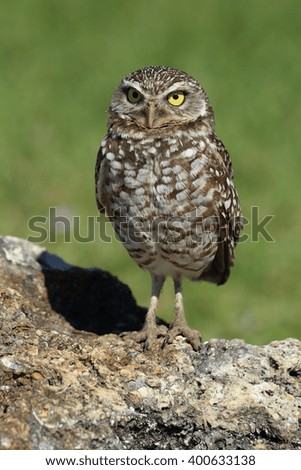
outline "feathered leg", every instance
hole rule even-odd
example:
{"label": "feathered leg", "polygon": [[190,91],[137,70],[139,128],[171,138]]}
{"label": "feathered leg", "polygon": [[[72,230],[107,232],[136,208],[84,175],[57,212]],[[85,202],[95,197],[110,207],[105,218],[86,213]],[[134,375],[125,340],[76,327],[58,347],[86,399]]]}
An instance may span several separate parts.
{"label": "feathered leg", "polygon": [[165,339],[165,343],[172,343],[175,337],[179,335],[183,335],[191,345],[195,351],[200,350],[201,344],[201,337],[199,332],[188,327],[185,317],[181,283],[181,279],[174,279],[175,297],[175,319],[171,324],[170,329]]}
{"label": "feathered leg", "polygon": [[160,336],[166,336],[167,328],[163,325],[157,325],[156,320],[156,314],[159,302],[159,297],[165,280],[165,276],[157,276],[151,273],[152,281],[152,287],[150,303],[148,311],[146,315],[145,320],[143,327],[140,331],[127,333],[125,334],[129,337],[140,343],[140,342],[144,342],[144,350],[150,349],[152,345],[156,340]]}

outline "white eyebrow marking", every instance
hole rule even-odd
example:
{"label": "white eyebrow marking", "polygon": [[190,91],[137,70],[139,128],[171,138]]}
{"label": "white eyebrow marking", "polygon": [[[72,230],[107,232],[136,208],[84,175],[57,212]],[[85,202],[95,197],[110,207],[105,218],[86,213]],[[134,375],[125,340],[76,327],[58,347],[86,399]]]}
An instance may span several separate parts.
{"label": "white eyebrow marking", "polygon": [[164,95],[172,93],[174,91],[184,91],[182,92],[188,91],[187,87],[187,83],[180,81],[182,82],[177,82],[173,84],[167,89],[162,94]]}
{"label": "white eyebrow marking", "polygon": [[139,83],[135,81],[131,81],[123,80],[122,85],[123,85],[130,88],[132,87],[139,91],[141,93],[145,95],[145,93]]}

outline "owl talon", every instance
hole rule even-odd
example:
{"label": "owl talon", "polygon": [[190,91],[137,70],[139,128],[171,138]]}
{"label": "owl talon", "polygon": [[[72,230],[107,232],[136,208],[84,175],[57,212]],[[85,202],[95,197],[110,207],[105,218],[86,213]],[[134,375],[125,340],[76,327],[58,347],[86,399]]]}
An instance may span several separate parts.
{"label": "owl talon", "polygon": [[164,340],[163,347],[173,342],[176,336],[180,335],[186,338],[187,341],[192,347],[195,351],[199,351],[201,348],[201,343],[202,341],[200,333],[196,330],[192,329],[187,326],[182,326],[178,325],[180,326],[172,326]]}
{"label": "owl talon", "polygon": [[124,332],[119,335],[122,337],[126,337],[131,339],[138,343],[143,343],[143,351],[151,350],[154,345],[159,337],[166,336],[167,331],[167,327],[163,325],[156,325],[153,327],[143,328],[139,331],[128,332]]}

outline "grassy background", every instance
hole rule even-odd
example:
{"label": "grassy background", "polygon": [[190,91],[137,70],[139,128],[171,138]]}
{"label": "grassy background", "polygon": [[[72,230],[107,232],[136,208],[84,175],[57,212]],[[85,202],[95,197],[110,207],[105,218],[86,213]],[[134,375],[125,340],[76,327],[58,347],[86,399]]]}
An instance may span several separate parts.
{"label": "grassy background", "polygon": [[[200,80],[208,93],[216,114],[217,131],[231,154],[234,165],[237,185],[245,218],[250,218],[251,206],[260,206],[260,216],[276,215],[267,227],[275,242],[267,243],[261,236],[257,242],[246,241],[238,246],[236,266],[228,283],[221,288],[208,284],[184,282],[184,296],[189,323],[202,331],[204,337],[242,337],[250,342],[262,343],[291,336],[300,336],[300,297],[301,233],[300,212],[301,184],[300,125],[301,41],[300,35],[301,13],[299,0],[158,0],[12,0],[1,7],[0,22],[0,154],[1,166],[0,175],[1,233],[24,237],[35,234],[28,229],[28,220],[35,215],[47,216],[50,206],[80,217],[82,234],[86,233],[87,217],[97,215],[94,197],[94,162],[99,143],[106,131],[106,110],[113,90],[125,74],[142,66],[164,64],[185,70]],[[149,297],[149,275],[138,269],[118,242],[65,243],[61,235],[54,244],[44,241],[43,245],[69,262],[83,266],[98,266],[113,273],[130,286],[139,304],[147,305]],[[173,306],[172,285],[168,282],[162,296],[160,315],[170,320]],[[244,232],[250,235],[250,225]]]}

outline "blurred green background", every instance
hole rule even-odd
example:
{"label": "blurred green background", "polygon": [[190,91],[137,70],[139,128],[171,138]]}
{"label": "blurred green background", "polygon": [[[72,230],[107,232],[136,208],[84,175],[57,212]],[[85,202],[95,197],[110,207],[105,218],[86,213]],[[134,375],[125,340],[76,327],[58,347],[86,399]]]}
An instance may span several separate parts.
{"label": "blurred green background", "polygon": [[[250,342],[259,344],[291,336],[300,337],[301,259],[301,229],[299,204],[301,197],[300,113],[301,63],[301,9],[299,0],[165,0],[114,0],[108,1],[86,0],[12,0],[2,3],[0,17],[0,152],[1,166],[0,175],[1,233],[27,238],[38,234],[28,228],[28,220],[37,215],[48,217],[49,207],[57,207],[60,214],[79,216],[82,237],[87,235],[87,218],[97,216],[94,194],[94,163],[99,144],[106,131],[106,111],[113,90],[126,73],[146,65],[169,65],[186,71],[200,80],[207,92],[215,111],[217,132],[231,154],[235,170],[235,176],[244,216],[250,220],[252,206],[259,206],[259,219],[267,215],[276,216],[266,227],[275,242],[268,242],[261,236],[251,242],[251,227],[247,224],[245,232],[249,239],[238,246],[235,267],[227,284],[221,287],[205,283],[184,282],[184,299],[189,323],[202,331],[204,339],[211,337],[241,337]],[[45,241],[41,244],[71,263],[83,266],[97,266],[109,271],[129,285],[139,304],[147,306],[150,292],[149,274],[138,269],[119,242],[103,243],[98,240],[80,244],[71,235],[71,243],[64,242],[63,234],[58,233],[54,242]],[[173,292],[170,280],[163,291],[159,315],[170,321],[173,313]]]}

